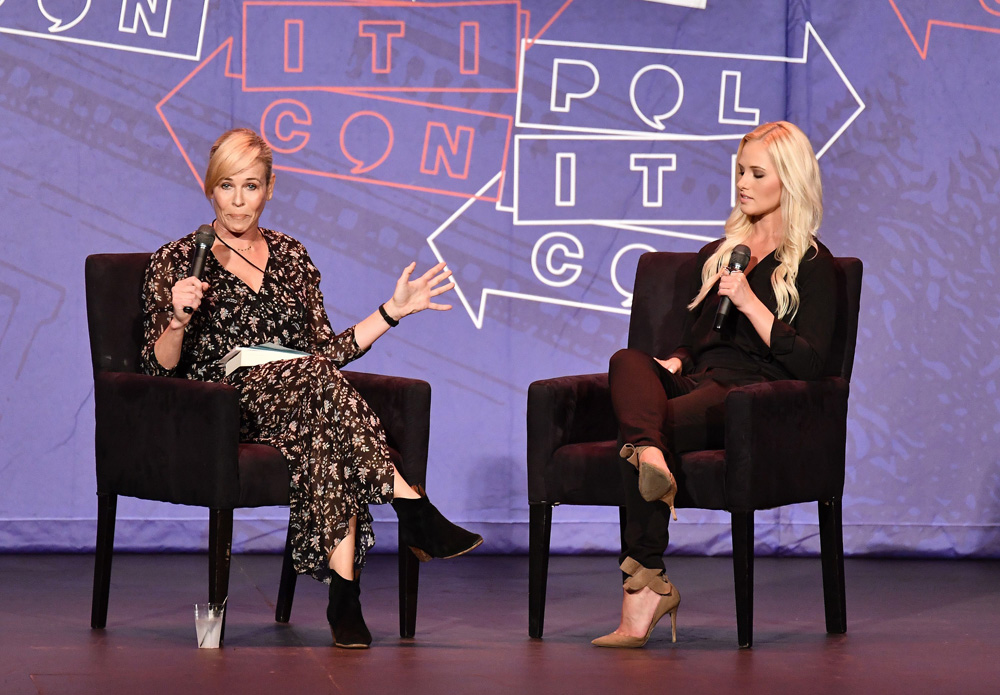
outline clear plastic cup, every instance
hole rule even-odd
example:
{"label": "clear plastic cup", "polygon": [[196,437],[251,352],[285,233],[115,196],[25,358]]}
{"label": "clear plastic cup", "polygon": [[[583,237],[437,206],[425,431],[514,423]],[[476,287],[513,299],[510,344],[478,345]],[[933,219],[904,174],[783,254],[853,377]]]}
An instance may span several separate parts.
{"label": "clear plastic cup", "polygon": [[219,648],[221,637],[223,619],[225,607],[223,603],[202,603],[194,605],[195,621],[198,648]]}

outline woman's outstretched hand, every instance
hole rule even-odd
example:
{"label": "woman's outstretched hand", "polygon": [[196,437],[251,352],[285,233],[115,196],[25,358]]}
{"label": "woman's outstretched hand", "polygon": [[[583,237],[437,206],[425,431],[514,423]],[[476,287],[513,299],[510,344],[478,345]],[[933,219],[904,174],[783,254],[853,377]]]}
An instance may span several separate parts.
{"label": "woman's outstretched hand", "polygon": [[454,281],[442,285],[453,273],[445,269],[446,263],[442,261],[428,270],[422,275],[414,279],[410,279],[416,267],[416,261],[409,264],[403,271],[397,282],[392,298],[384,306],[387,313],[396,320],[408,315],[427,309],[439,311],[449,310],[453,307],[449,304],[439,304],[432,300],[455,287]]}

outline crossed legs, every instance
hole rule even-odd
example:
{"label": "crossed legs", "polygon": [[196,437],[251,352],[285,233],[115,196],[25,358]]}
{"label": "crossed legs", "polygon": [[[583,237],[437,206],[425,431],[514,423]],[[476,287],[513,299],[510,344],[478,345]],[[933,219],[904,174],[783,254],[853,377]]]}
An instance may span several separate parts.
{"label": "crossed legs", "polygon": [[[676,476],[675,461],[679,453],[713,446],[719,443],[723,434],[723,402],[732,384],[718,382],[704,374],[685,376],[668,372],[648,354],[627,348],[618,352],[610,359],[609,374],[612,401],[623,443],[632,445],[639,451],[634,463],[624,460],[620,462],[626,496],[625,548],[619,560],[623,568],[630,576],[623,591],[622,620],[614,633],[598,640],[599,646],[642,646],[656,621],[665,614],[664,607],[671,607],[675,614],[679,596],[664,575],[663,554],[668,544],[669,508],[661,501],[647,502],[640,493],[638,467],[645,466],[667,469]],[[661,579],[644,583],[632,580],[650,571]],[[666,585],[675,595],[654,591],[652,587]]]}
{"label": "crossed legs", "polygon": [[[349,581],[355,579],[355,549],[357,517],[353,515],[349,521],[349,529],[347,534],[334,549],[330,556],[329,566],[332,571]],[[393,493],[394,499],[419,499],[420,495],[410,486],[406,482],[396,468],[393,465]]]}

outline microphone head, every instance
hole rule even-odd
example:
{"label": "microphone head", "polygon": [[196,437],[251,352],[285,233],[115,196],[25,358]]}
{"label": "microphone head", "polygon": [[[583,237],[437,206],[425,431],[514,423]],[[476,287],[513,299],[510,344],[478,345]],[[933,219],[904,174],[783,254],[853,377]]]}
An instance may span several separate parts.
{"label": "microphone head", "polygon": [[750,262],[751,252],[748,246],[742,244],[738,245],[732,250],[728,267],[732,270],[744,270]]}
{"label": "microphone head", "polygon": [[194,241],[195,245],[207,248],[210,248],[214,243],[216,235],[212,226],[205,224],[199,227],[196,233]]}

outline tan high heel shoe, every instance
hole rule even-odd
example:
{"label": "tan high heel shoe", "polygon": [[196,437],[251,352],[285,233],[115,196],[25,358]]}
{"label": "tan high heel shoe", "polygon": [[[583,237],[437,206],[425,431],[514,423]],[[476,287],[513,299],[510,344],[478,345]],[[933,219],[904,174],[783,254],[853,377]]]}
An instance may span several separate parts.
{"label": "tan high heel shoe", "polygon": [[680,600],[680,594],[676,587],[671,584],[663,571],[646,568],[631,558],[626,558],[621,567],[622,571],[631,576],[624,582],[624,590],[628,593],[636,593],[647,586],[660,596],[657,606],[646,634],[641,637],[628,636],[616,632],[594,639],[591,643],[599,647],[622,648],[639,648],[645,645],[659,620],[668,613],[671,617],[672,642],[676,642],[676,618]]}
{"label": "tan high heel shoe", "polygon": [[659,500],[667,504],[670,509],[673,520],[677,520],[674,502],[677,491],[676,480],[667,466],[660,468],[640,459],[642,454],[646,449],[655,448],[648,446],[637,446],[630,444],[625,444],[620,451],[620,456],[638,469],[639,473],[639,491],[644,500],[651,502]]}

